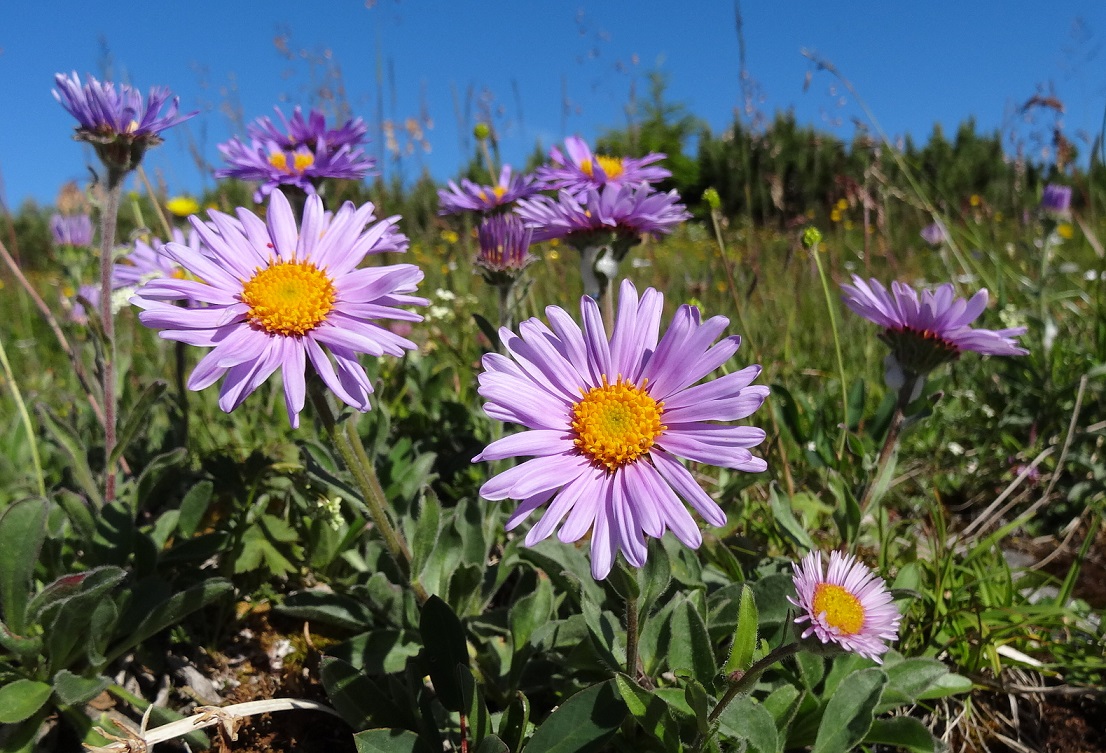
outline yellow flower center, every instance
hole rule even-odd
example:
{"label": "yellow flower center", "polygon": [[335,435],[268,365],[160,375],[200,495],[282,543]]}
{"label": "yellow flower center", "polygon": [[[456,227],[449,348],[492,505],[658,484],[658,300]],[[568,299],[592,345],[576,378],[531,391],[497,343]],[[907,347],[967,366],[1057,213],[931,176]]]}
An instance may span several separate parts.
{"label": "yellow flower center", "polygon": [[312,330],[324,321],[334,306],[336,295],[335,287],[327,274],[310,263],[293,261],[276,263],[264,269],[259,268],[254,276],[244,284],[241,300],[251,308],[246,317],[249,322],[271,334],[286,336],[300,336]]}
{"label": "yellow flower center", "polygon": [[[621,158],[602,155],[594,155],[594,161],[598,163],[608,180],[613,180],[619,178],[622,174],[624,170],[623,162]],[[584,160],[580,166],[581,170],[590,177],[594,177],[594,165],[592,160]]]}
{"label": "yellow flower center", "polygon": [[294,153],[292,157],[293,161],[291,166],[289,166],[287,153],[280,151],[270,153],[268,159],[269,163],[276,169],[289,174],[300,174],[313,165],[315,160],[314,155],[310,153]]}
{"label": "yellow flower center", "polygon": [[655,440],[667,427],[662,424],[663,403],[656,401],[645,392],[645,382],[639,387],[620,377],[615,384],[609,384],[604,376],[603,385],[588,390],[572,408],[572,427],[576,435],[574,443],[593,463],[612,471],[634,461],[650,450]]}
{"label": "yellow flower center", "polygon": [[812,604],[813,611],[816,615],[825,614],[825,621],[845,635],[854,635],[860,632],[864,623],[865,611],[858,598],[842,586],[826,583],[819,583],[815,588]]}

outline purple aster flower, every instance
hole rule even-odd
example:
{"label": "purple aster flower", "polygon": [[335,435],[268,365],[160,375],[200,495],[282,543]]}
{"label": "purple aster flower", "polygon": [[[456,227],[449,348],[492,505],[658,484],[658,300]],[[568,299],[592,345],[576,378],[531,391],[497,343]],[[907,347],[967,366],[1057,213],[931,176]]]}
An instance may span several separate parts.
{"label": "purple aster flower", "polygon": [[[135,288],[151,280],[167,277],[181,279],[187,275],[181,264],[164,253],[165,243],[154,237],[150,243],[138,239],[131,252],[119,260],[113,269],[116,288]],[[178,228],[172,228],[172,242],[187,247],[194,253],[203,253],[199,235],[194,228],[190,228],[187,235]]]}
{"label": "purple aster flower", "polygon": [[934,222],[927,225],[921,230],[920,235],[925,242],[932,246],[938,246],[945,242],[948,238],[948,234],[943,224],[939,222]]}
{"label": "purple aster flower", "polygon": [[813,635],[823,644],[835,644],[843,649],[882,663],[881,657],[889,648],[888,642],[896,639],[901,617],[892,601],[892,597],[883,580],[850,555],[834,551],[830,554],[828,572],[824,570],[820,551],[811,551],[794,569],[793,580],[798,599],[787,599],[803,612],[794,620],[796,624],[810,623],[800,636],[805,639]]}
{"label": "purple aster flower", "polygon": [[648,233],[655,237],[672,232],[676,225],[688,219],[691,215],[679,201],[680,197],[675,190],[662,194],[645,183],[634,184],[608,185],[601,189],[587,188],[580,197],[562,189],[557,200],[543,195],[519,202],[516,211],[528,226],[534,229],[534,242],[558,238],[578,247],[589,245],[597,234],[607,235],[612,232],[622,237],[637,240],[640,235]]}
{"label": "purple aster flower", "polygon": [[703,537],[682,499],[712,525],[724,525],[727,516],[677,458],[753,472],[766,470],[766,463],[747,449],[762,443],[766,433],[758,428],[717,423],[746,418],[759,408],[768,394],[768,387],[750,385],[761,369],[754,365],[703,384],[697,383],[732,357],[741,340],[735,335],[714,343],[729,321],[721,316],[701,322],[698,308],[682,305],[662,338],[659,331],[664,296],[650,287],[640,298],[632,282],[622,282],[617,321],[608,341],[596,302],[586,295],[582,300],[583,329],[560,307],[548,306],[549,327],[536,318],[521,323],[519,336],[504,327],[500,334],[509,355],[485,354],[478,388],[490,417],[520,424],[527,430],[493,442],[473,461],[488,461],[520,456],[535,457],[486,481],[479,493],[485,500],[521,500],[505,526],[511,530],[544,505],[544,514],[524,538],[529,547],[549,537],[557,527],[561,542],[575,542],[591,531],[591,572],[596,579],[606,578],[620,550],[631,565],[639,567],[647,560],[645,536],[660,537],[670,528],[684,545],[698,548]]}
{"label": "purple aster flower", "polygon": [[306,119],[300,107],[296,107],[291,118],[286,118],[279,108],[274,108],[282,127],[278,127],[271,118],[261,117],[247,127],[247,135],[253,140],[261,142],[271,141],[293,150],[303,145],[315,152],[320,141],[324,142],[331,151],[336,151],[344,146],[356,149],[367,141],[367,126],[361,118],[349,119],[340,128],[327,129],[325,116],[320,110],[312,109]]}
{"label": "purple aster flower", "polygon": [[[83,85],[75,72],[69,77],[59,73],[55,78],[57,89],[53,90],[54,97],[78,122],[75,139],[92,143],[101,159],[110,171],[125,173],[138,165],[146,149],[161,143],[160,132],[194,116],[196,112],[183,115],[178,114],[179,101],[166,87],[152,87],[145,103],[140,92],[127,84],[116,85],[110,82],[101,82],[89,75]],[[169,106],[163,115],[162,110],[168,101]]]}
{"label": "purple aster flower", "polygon": [[50,227],[53,238],[56,245],[71,246],[91,246],[93,237],[93,225],[91,219],[87,214],[71,215],[53,214],[50,220]]}
{"label": "purple aster flower", "polygon": [[[229,413],[279,368],[283,379],[286,408],[291,425],[296,428],[305,399],[305,369],[308,361],[330,389],[344,402],[360,411],[369,411],[372,386],[357,354],[399,356],[416,345],[374,322],[381,319],[420,321],[421,316],[398,307],[428,303],[411,295],[423,274],[411,264],[357,268],[367,254],[406,251],[408,240],[396,227],[398,216],[374,222],[374,205],[345,203],[331,218],[325,215],[320,197],[307,196],[301,229],[287,199],[279,190],[271,195],[266,222],[241,207],[236,219],[216,211],[209,212],[210,222],[190,218],[204,248],[201,252],[170,241],[162,251],[197,279],[164,278],[147,282],[132,298],[145,325],[162,330],[161,337],[212,349],[193,370],[187,386],[199,391],[223,378],[219,405]],[[184,300],[193,306],[181,308],[171,302]]]}
{"label": "purple aster flower", "polygon": [[498,214],[485,217],[478,230],[478,241],[480,249],[475,261],[488,283],[494,285],[511,285],[526,267],[537,259],[528,252],[533,231],[526,227],[518,216],[511,214]]}
{"label": "purple aster flower", "polygon": [[541,167],[536,171],[541,188],[555,190],[564,189],[575,195],[579,194],[590,188],[599,188],[609,184],[618,185],[660,181],[671,176],[670,171],[654,164],[667,156],[660,153],[651,153],[642,158],[618,157],[594,154],[583,139],[573,136],[565,140],[565,154],[556,147],[552,148],[549,156],[553,164]]}
{"label": "purple aster flower", "polygon": [[894,281],[890,292],[874,279],[866,281],[853,274],[853,285],[842,284],[844,302],[852,311],[884,328],[881,338],[888,344],[896,361],[907,372],[913,375],[925,375],[942,363],[953,360],[964,350],[993,355],[1025,355],[1028,351],[1017,345],[1013,338],[1024,333],[1027,328],[1021,327],[998,330],[976,329],[969,326],[986,308],[988,297],[986,289],[979,290],[969,301],[955,296],[953,286],[947,282],[935,290],[919,293],[905,284]]}
{"label": "purple aster flower", "polygon": [[360,180],[373,171],[376,162],[360,148],[366,128],[360,120],[351,120],[339,129],[326,129],[324,116],[314,110],[306,121],[298,109],[290,121],[284,121],[288,132],[281,132],[269,118],[262,117],[248,128],[250,140],[248,145],[236,137],[218,147],[230,166],[215,171],[216,177],[262,182],[253,199],[259,203],[277,187],[283,185],[295,186],[308,194],[314,194],[319,183],[326,178]]}
{"label": "purple aster flower", "polygon": [[512,177],[512,167],[504,164],[495,186],[482,186],[463,178],[459,187],[454,181],[448,181],[448,189],[438,190],[440,206],[438,214],[443,215],[456,214],[467,211],[490,212],[537,193],[538,189],[534,183],[535,179],[532,175],[525,174]]}
{"label": "purple aster flower", "polygon": [[1072,195],[1072,187],[1052,183],[1045,185],[1040,203],[1040,210],[1049,216],[1065,217],[1069,214]]}

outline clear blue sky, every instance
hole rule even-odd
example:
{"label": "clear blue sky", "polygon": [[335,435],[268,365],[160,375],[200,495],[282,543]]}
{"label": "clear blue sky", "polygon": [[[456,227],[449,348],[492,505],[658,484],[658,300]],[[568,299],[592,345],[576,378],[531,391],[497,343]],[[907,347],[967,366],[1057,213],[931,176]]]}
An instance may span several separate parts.
{"label": "clear blue sky", "polygon": [[[146,167],[174,192],[197,192],[212,183],[189,154],[194,148],[212,165],[220,162],[216,145],[236,132],[224,109],[239,110],[247,120],[298,104],[309,106],[325,67],[310,60],[329,54],[354,112],[371,124],[374,153],[379,149],[378,118],[420,121],[431,152],[417,148],[398,165],[389,157],[386,169],[413,177],[425,166],[439,180],[454,176],[472,151],[467,141],[482,95],[490,101],[506,162],[523,163],[539,138],[546,148],[575,132],[590,141],[606,129],[624,126],[631,89],[645,97],[651,70],[668,75],[670,100],[680,102],[720,133],[742,104],[734,3],[729,0],[583,0],[574,3],[543,0],[329,0],[313,3],[272,0],[262,3],[205,0],[97,3],[80,0],[17,2],[6,2],[0,32],[0,197],[13,209],[29,198],[49,205],[65,180],[87,180],[92,153],[71,140],[73,121],[50,96],[55,72],[104,73],[141,87],[164,84],[180,95],[183,109],[201,109],[196,119],[167,133],[167,142],[147,156]],[[830,75],[815,71],[801,51],[806,48],[832,61],[853,83],[891,137],[909,133],[923,141],[937,121],[949,131],[970,114],[988,131],[1011,123],[1015,107],[1050,85],[1065,104],[1064,131],[1086,152],[1076,133],[1098,134],[1106,107],[1106,2],[1102,0],[933,0],[922,2],[862,0],[846,3],[745,1],[742,5],[748,69],[761,97],[756,105],[767,114],[792,107],[799,119],[850,138],[861,111]],[[291,61],[278,50],[280,37],[286,39]]]}

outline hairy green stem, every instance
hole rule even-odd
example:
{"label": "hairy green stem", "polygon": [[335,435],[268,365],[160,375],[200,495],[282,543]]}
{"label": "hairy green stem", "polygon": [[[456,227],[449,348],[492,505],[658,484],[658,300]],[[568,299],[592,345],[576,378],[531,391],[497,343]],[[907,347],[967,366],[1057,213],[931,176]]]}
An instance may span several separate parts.
{"label": "hairy green stem", "polygon": [[406,541],[401,533],[391,522],[386,512],[387,500],[374,467],[365,450],[353,423],[347,420],[345,431],[341,429],[324,391],[316,380],[308,380],[308,391],[312,402],[329,436],[341,455],[346,466],[352,474],[374,523],[393,559],[408,579],[419,603],[424,603],[430,596],[411,571],[412,556]]}
{"label": "hairy green stem", "polygon": [[117,221],[125,172],[109,170],[105,201],[101,214],[100,304],[101,322],[104,339],[104,348],[102,370],[102,389],[104,404],[105,458],[104,503],[108,504],[114,500],[116,482],[114,453],[117,434],[117,414],[115,376],[116,346],[113,309],[112,305],[114,260],[113,256]]}
{"label": "hairy green stem", "polygon": [[[752,688],[763,673],[773,665],[797,653],[801,648],[800,643],[790,643],[777,648],[755,663],[743,673],[734,673],[729,688],[708,716],[708,727],[713,725],[732,701],[742,694],[746,693]],[[699,751],[704,749],[713,733],[713,729],[707,734],[699,737],[692,749]]]}
{"label": "hairy green stem", "polygon": [[636,681],[638,675],[637,671],[638,657],[639,633],[640,629],[638,603],[637,597],[626,596],[626,671],[629,676]]}

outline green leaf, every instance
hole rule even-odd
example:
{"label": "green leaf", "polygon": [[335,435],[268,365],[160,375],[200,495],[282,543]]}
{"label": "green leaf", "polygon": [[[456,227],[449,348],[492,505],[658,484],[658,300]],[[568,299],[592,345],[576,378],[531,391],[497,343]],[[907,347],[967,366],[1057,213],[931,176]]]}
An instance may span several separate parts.
{"label": "green leaf", "polygon": [[185,617],[234,591],[233,585],[227,580],[222,578],[211,578],[184,591],[175,594],[156,606],[128,637],[115,646],[107,658],[109,663],[150,637],[169,627],[180,623]]}
{"label": "green leaf", "polygon": [[785,532],[803,549],[810,550],[817,548],[806,529],[795,518],[791,508],[790,501],[783,497],[779,491],[776,483],[772,482],[769,487],[769,496],[770,506],[776,521]]}
{"label": "green leaf", "polygon": [[876,719],[864,739],[864,743],[879,744],[906,749],[915,753],[937,753],[941,748],[939,742],[919,720],[911,717],[902,716],[889,719]]}
{"label": "green leaf", "polygon": [[495,327],[484,317],[478,313],[474,313],[473,318],[479,330],[488,340],[493,351],[498,350],[499,340],[499,335]]}
{"label": "green leaf", "polygon": [[611,613],[602,610],[598,603],[592,600],[589,595],[584,597],[582,607],[582,611],[591,639],[600,658],[610,671],[614,672],[625,663],[626,655],[626,650],[622,640],[623,630],[617,617]]}
{"label": "green leaf", "polygon": [[90,540],[95,534],[95,521],[86,501],[79,495],[67,489],[63,489],[54,494],[53,499],[65,512],[69,519],[74,530],[81,539]]}
{"label": "green leaf", "polygon": [[432,753],[431,748],[414,733],[408,730],[394,729],[371,729],[354,734],[354,741],[358,753]]}
{"label": "green leaf", "polygon": [[490,716],[482,692],[476,682],[472,673],[467,667],[457,666],[458,673],[465,705],[467,709],[469,729],[473,742],[478,745],[491,734],[491,725]]}
{"label": "green leaf", "polygon": [[640,570],[641,586],[641,594],[639,604],[639,613],[642,619],[648,618],[656,602],[666,590],[670,582],[672,573],[670,561],[663,549],[661,542],[656,539],[649,539],[649,551],[645,566]]}
{"label": "green leaf", "polygon": [[746,670],[751,666],[758,638],[758,624],[759,618],[754,594],[752,588],[743,584],[741,593],[737,621],[729,656],[723,671],[728,675],[739,670]]}
{"label": "green leaf", "polygon": [[111,679],[100,675],[89,677],[83,677],[75,674],[64,668],[53,676],[53,691],[59,703],[70,705],[84,704],[96,697],[111,684]]}
{"label": "green leaf", "polygon": [[717,670],[711,642],[704,622],[698,610],[690,600],[685,598],[672,613],[669,625],[671,632],[671,639],[668,645],[668,666],[673,670],[689,670],[693,677],[705,686],[712,686]]}
{"label": "green leaf", "polygon": [[612,679],[580,691],[565,701],[539,726],[525,747],[526,753],[586,753],[602,750],[608,739],[613,736],[625,718],[627,711],[625,705],[618,694]]}
{"label": "green leaf", "polygon": [[409,659],[417,656],[421,648],[418,636],[413,630],[401,630],[385,628],[375,628],[326,649],[329,655],[345,660],[358,669],[374,675],[399,673],[404,670]]}
{"label": "green leaf", "polygon": [[354,730],[362,730],[385,719],[391,720],[401,716],[402,710],[395,704],[395,699],[384,693],[367,677],[345,661],[324,655],[320,663],[320,680],[333,707]]}
{"label": "green leaf", "polygon": [[36,403],[35,410],[42,424],[64,452],[68,461],[67,470],[80,487],[81,491],[91,500],[95,508],[100,508],[103,504],[100,488],[88,464],[87,454],[84,448],[85,441],[75,429],[65,424],[50,410],[41,403]]}
{"label": "green leaf", "polygon": [[526,696],[518,691],[501,717],[497,735],[508,747],[512,751],[520,751],[529,723],[530,703]]}
{"label": "green leaf", "polygon": [[213,483],[209,480],[202,480],[190,489],[181,502],[180,513],[177,523],[177,528],[184,537],[191,538],[196,532],[211,502],[213,491]]}
{"label": "green leaf", "polygon": [[17,635],[22,634],[27,626],[27,607],[30,596],[32,576],[45,535],[45,526],[48,509],[47,503],[40,499],[26,499],[12,503],[0,513],[0,615],[11,632]]}
{"label": "green leaf", "polygon": [[304,620],[323,623],[328,625],[356,630],[365,630],[373,626],[375,622],[372,612],[362,600],[334,592],[309,590],[296,592],[286,598],[283,604],[274,607],[275,612]]}
{"label": "green leaf", "polygon": [[886,674],[877,667],[858,671],[846,679],[836,693],[830,698],[817,733],[812,753],[846,753],[863,740],[872,725],[875,710],[887,680]]}
{"label": "green leaf", "polygon": [[948,668],[939,660],[920,657],[906,659],[895,664],[890,664],[884,668],[888,681],[880,703],[880,710],[887,710],[902,705],[915,703],[928,691],[936,686],[945,676],[950,674]]}
{"label": "green leaf", "polygon": [[23,678],[0,687],[0,724],[14,724],[30,718],[44,706],[52,694],[52,687],[46,683]]}
{"label": "green leaf", "polygon": [[708,734],[710,726],[708,712],[708,696],[703,686],[694,679],[688,679],[684,689],[684,697],[695,719],[699,734]]}
{"label": "green leaf", "polygon": [[215,531],[176,543],[171,549],[160,553],[159,562],[164,565],[178,564],[188,562],[204,562],[216,554],[227,550],[232,542],[230,533],[223,531]]}
{"label": "green leaf", "polygon": [[508,619],[514,653],[517,653],[530,644],[531,637],[537,627],[548,622],[553,614],[553,590],[549,579],[539,574],[536,588],[529,594],[518,599],[508,610]]}
{"label": "green leaf", "polygon": [[772,715],[764,706],[748,696],[742,696],[725,708],[719,718],[719,731],[729,737],[747,741],[750,749],[759,753],[776,753],[780,745],[779,737],[775,721]]}
{"label": "green leaf", "polygon": [[615,678],[616,686],[629,712],[633,716],[640,727],[659,741],[666,750],[678,750],[680,745],[679,726],[672,715],[668,706],[661,697],[641,687],[624,674],[620,673]]}
{"label": "green leaf", "polygon": [[917,700],[933,700],[957,694],[969,693],[973,687],[973,682],[969,678],[953,673],[948,673],[939,678],[933,685],[918,695]]}
{"label": "green leaf", "polygon": [[505,742],[493,734],[489,734],[480,741],[476,746],[475,753],[511,753],[510,749]]}
{"label": "green leaf", "polygon": [[412,554],[411,572],[417,577],[421,577],[432,552],[438,540],[440,527],[441,507],[437,495],[428,489],[423,495],[414,533],[411,544]]}
{"label": "green leaf", "polygon": [[807,693],[788,683],[776,689],[765,698],[763,705],[773,718],[778,731],[783,732],[790,725]]}
{"label": "green leaf", "polygon": [[119,427],[116,444],[111,454],[111,463],[115,464],[123,454],[140,429],[148,422],[148,413],[167,388],[167,383],[162,380],[155,380],[148,385],[136,402],[127,412],[127,418]]}
{"label": "green leaf", "polygon": [[809,690],[814,690],[824,677],[825,673],[825,662],[822,656],[805,651],[801,651],[795,655],[795,660],[799,668],[801,680],[805,688]]}
{"label": "green leaf", "polygon": [[458,665],[469,667],[466,635],[462,623],[447,603],[437,596],[431,596],[422,607],[419,630],[423,641],[430,676],[439,699],[445,708],[451,711],[462,712],[467,710],[460,678],[457,669]]}

